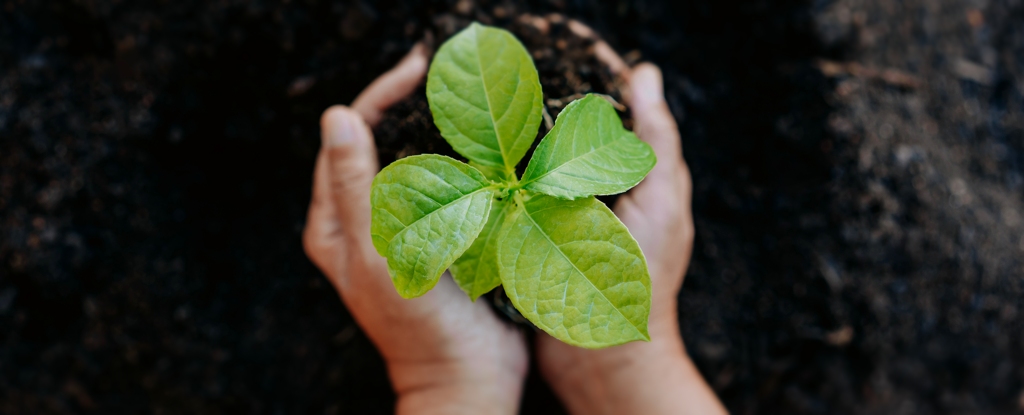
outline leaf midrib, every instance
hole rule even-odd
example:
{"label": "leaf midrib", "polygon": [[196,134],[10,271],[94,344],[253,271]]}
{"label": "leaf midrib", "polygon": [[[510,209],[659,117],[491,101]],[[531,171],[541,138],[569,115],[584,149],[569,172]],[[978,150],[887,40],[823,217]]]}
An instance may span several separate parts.
{"label": "leaf midrib", "polygon": [[[480,26],[474,28],[474,41],[476,44],[476,57],[482,85],[484,90],[487,103],[487,113],[490,118],[492,127],[494,131],[496,140],[502,159],[502,164],[505,170],[509,170],[507,155],[503,146],[498,127],[497,122],[494,117],[491,101],[491,95],[484,72],[481,57],[480,32]],[[504,48],[504,44],[501,46]]]}
{"label": "leaf midrib", "polygon": [[[442,205],[436,209],[426,214],[407,225],[400,231],[395,234],[388,242],[388,248],[390,248],[391,243],[401,235],[407,231],[416,224],[443,209],[456,203],[481,191],[492,190],[494,186],[485,186],[468,193],[467,193],[462,196]],[[384,235],[376,234],[380,237]]]}
{"label": "leaf midrib", "polygon": [[[487,252],[488,245],[492,240],[496,240],[498,232],[494,232],[494,228],[499,227],[504,224],[496,222],[489,231],[488,235],[485,240],[483,249],[476,265],[475,275],[478,276],[482,273],[483,260],[481,260]],[[507,202],[498,202],[501,203],[505,203],[497,213],[503,223],[508,207]],[[476,278],[474,281],[474,288],[479,288],[480,278]]]}
{"label": "leaf midrib", "polygon": [[[420,260],[422,256],[424,250],[421,248],[413,267],[414,271],[419,263],[420,265]],[[448,248],[442,257],[448,257],[451,253],[454,247],[454,244],[449,244]],[[438,209],[439,210],[445,206],[449,206],[458,203],[462,198],[461,196],[460,198],[447,205],[445,205]],[[468,214],[468,210],[472,208],[472,201],[466,207],[464,214]],[[476,191],[469,193],[470,196],[476,193]],[[465,222],[461,223],[463,224],[459,224],[460,229]],[[427,228],[431,230],[433,228]]]}
{"label": "leaf midrib", "polygon": [[[639,335],[644,336],[639,328],[620,311],[616,304],[607,297],[576,265],[560,248],[558,244],[555,244],[541,226],[534,220],[524,203],[522,207],[527,217],[540,232],[544,237],[554,248],[572,267],[576,272],[580,274],[587,283],[606,301],[610,304],[617,314],[630,324]],[[563,305],[566,298],[563,293]],[[568,280],[566,283],[568,289]]]}
{"label": "leaf midrib", "polygon": [[614,143],[622,140],[625,135],[620,135],[619,137],[609,141],[586,152],[578,156],[569,159],[550,170],[535,178],[525,181],[520,185],[524,187],[532,183],[539,181],[543,178],[558,171],[562,168],[573,162],[584,158],[591,155],[599,150],[603,149]]}

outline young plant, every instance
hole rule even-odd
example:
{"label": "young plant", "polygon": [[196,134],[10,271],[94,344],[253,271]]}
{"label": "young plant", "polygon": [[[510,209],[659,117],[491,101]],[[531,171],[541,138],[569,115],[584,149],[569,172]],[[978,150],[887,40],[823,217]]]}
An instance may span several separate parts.
{"label": "young plant", "polygon": [[542,117],[542,93],[536,69],[526,49],[507,31],[474,23],[443,44],[432,59],[427,80],[427,96],[434,121],[445,140],[470,163],[432,154],[407,157],[390,164],[377,175],[372,184],[372,240],[377,251],[387,259],[389,271],[398,293],[405,298],[417,297],[432,289],[447,268],[456,282],[473,300],[501,284],[515,307],[536,326],[566,343],[593,349],[638,340],[647,340],[651,295],[650,279],[644,255],[624,225],[596,196],[622,193],[639,183],[657,162],[651,147],[624,128],[613,106],[600,96],[590,95],[569,104],[558,116],[555,125],[539,143],[521,178],[516,177],[516,167],[535,139]]}

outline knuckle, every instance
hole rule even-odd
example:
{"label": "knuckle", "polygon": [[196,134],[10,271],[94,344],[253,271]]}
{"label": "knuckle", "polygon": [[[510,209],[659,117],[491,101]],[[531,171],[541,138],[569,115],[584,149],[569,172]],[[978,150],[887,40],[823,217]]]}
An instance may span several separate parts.
{"label": "knuckle", "polygon": [[369,157],[359,157],[353,153],[358,150],[347,145],[342,147],[333,147],[328,149],[328,156],[333,164],[329,181],[332,189],[335,195],[340,195],[339,191],[346,191],[364,187],[371,183],[376,174],[373,162]]}
{"label": "knuckle", "polygon": [[685,201],[689,200],[692,193],[693,184],[691,175],[689,170],[683,159],[679,167],[677,188],[679,193],[679,197]]}
{"label": "knuckle", "polygon": [[658,141],[679,140],[679,133],[674,119],[669,115],[664,116],[652,113],[638,120],[639,124],[638,136],[647,141]]}
{"label": "knuckle", "polygon": [[302,233],[302,241],[303,249],[306,255],[315,262],[319,264],[319,259],[325,256],[324,254],[330,249],[330,242],[328,237],[322,232],[317,230],[314,224],[307,224]]}
{"label": "knuckle", "polygon": [[303,249],[308,258],[315,259],[319,253],[322,244],[320,240],[312,229],[311,225],[307,224],[303,231],[302,240]]}
{"label": "knuckle", "polygon": [[[344,245],[339,240],[327,237],[314,231],[309,226],[304,231],[302,240],[303,244],[303,249],[306,255],[314,265],[332,280],[334,275],[338,273],[340,267],[344,267],[347,262],[344,253],[346,250]],[[337,256],[340,252],[342,256]]]}
{"label": "knuckle", "polygon": [[688,184],[692,182],[692,175],[688,165],[685,160],[683,157],[681,162],[678,168],[679,170],[678,175],[682,178],[682,182],[684,185]]}
{"label": "knuckle", "polygon": [[695,238],[695,227],[692,218],[687,215],[682,215],[682,222],[680,228],[680,237],[686,245],[692,245]]}
{"label": "knuckle", "polygon": [[660,101],[650,112],[647,121],[651,128],[660,133],[665,134],[677,134],[677,124],[666,103]]}

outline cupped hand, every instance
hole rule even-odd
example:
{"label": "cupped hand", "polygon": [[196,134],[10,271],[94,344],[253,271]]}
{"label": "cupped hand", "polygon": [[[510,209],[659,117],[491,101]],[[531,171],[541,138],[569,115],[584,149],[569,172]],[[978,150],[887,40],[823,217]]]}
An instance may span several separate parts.
{"label": "cupped hand", "polygon": [[[544,334],[539,335],[537,341],[537,360],[543,375],[571,412],[591,414],[641,413],[646,414],[709,414],[725,412],[686,354],[679,331],[676,299],[683,282],[693,246],[694,228],[691,210],[692,187],[690,173],[682,156],[681,142],[676,123],[664,99],[661,72],[656,66],[646,63],[630,69],[605,42],[597,40],[594,50],[599,59],[627,83],[623,96],[632,110],[635,131],[639,138],[651,145],[657,156],[657,164],[643,181],[618,199],[613,210],[637,241],[645,255],[652,281],[652,303],[649,321],[650,342],[635,342],[600,350],[589,350],[570,346]],[[582,36],[594,36],[590,30],[576,22],[571,22],[569,27]]]}
{"label": "cupped hand", "polygon": [[422,82],[428,66],[428,51],[418,44],[395,68],[378,78],[359,95],[350,107],[334,106],[325,111],[321,120],[322,145],[316,162],[313,193],[303,240],[307,254],[333,284],[356,321],[376,346],[386,362],[390,378],[398,398],[397,413],[498,414],[516,413],[527,367],[527,354],[522,333],[498,319],[484,302],[471,302],[446,273],[431,292],[409,301],[398,296],[389,276],[386,261],[375,250],[370,239],[370,185],[379,168],[371,128],[381,120],[382,112],[414,91]]}

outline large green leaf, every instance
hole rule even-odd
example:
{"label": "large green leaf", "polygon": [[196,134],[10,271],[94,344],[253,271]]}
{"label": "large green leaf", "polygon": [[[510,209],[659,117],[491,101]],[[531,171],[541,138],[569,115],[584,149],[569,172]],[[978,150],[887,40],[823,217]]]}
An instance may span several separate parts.
{"label": "large green leaf", "polygon": [[524,188],[559,197],[572,199],[594,195],[605,195],[622,193],[639,183],[655,165],[656,158],[651,147],[637,138],[632,132],[625,130],[613,106],[598,95],[588,95],[571,103],[558,115],[555,125],[538,145],[523,176],[522,183]]}
{"label": "large green leaf", "polygon": [[379,172],[372,183],[371,196],[371,236],[375,249],[387,259],[389,272],[399,294],[406,298],[418,297],[433,288],[440,276],[473,242],[486,224],[494,192],[482,174],[474,168],[451,158],[437,155],[419,155],[398,160]]}
{"label": "large green leaf", "polygon": [[466,252],[451,265],[450,271],[455,281],[469,296],[474,301],[480,296],[492,290],[501,284],[497,260],[497,252],[498,234],[508,212],[514,205],[508,200],[492,202],[491,210],[486,224],[478,237]]}
{"label": "large green leaf", "polygon": [[530,56],[520,42],[507,31],[474,23],[443,44],[434,56],[427,76],[427,97],[434,120],[442,135],[457,152],[476,163],[508,172],[513,172],[517,164],[527,151],[536,137],[542,117],[542,93],[537,72]]}
{"label": "large green leaf", "polygon": [[569,344],[590,348],[605,347],[636,340],[649,340],[647,325],[651,301],[651,285],[645,259],[639,247],[626,228],[605,205],[592,197],[569,201],[543,195],[535,195],[511,211],[499,235],[498,258],[503,287],[515,306],[526,318],[551,335]]}

